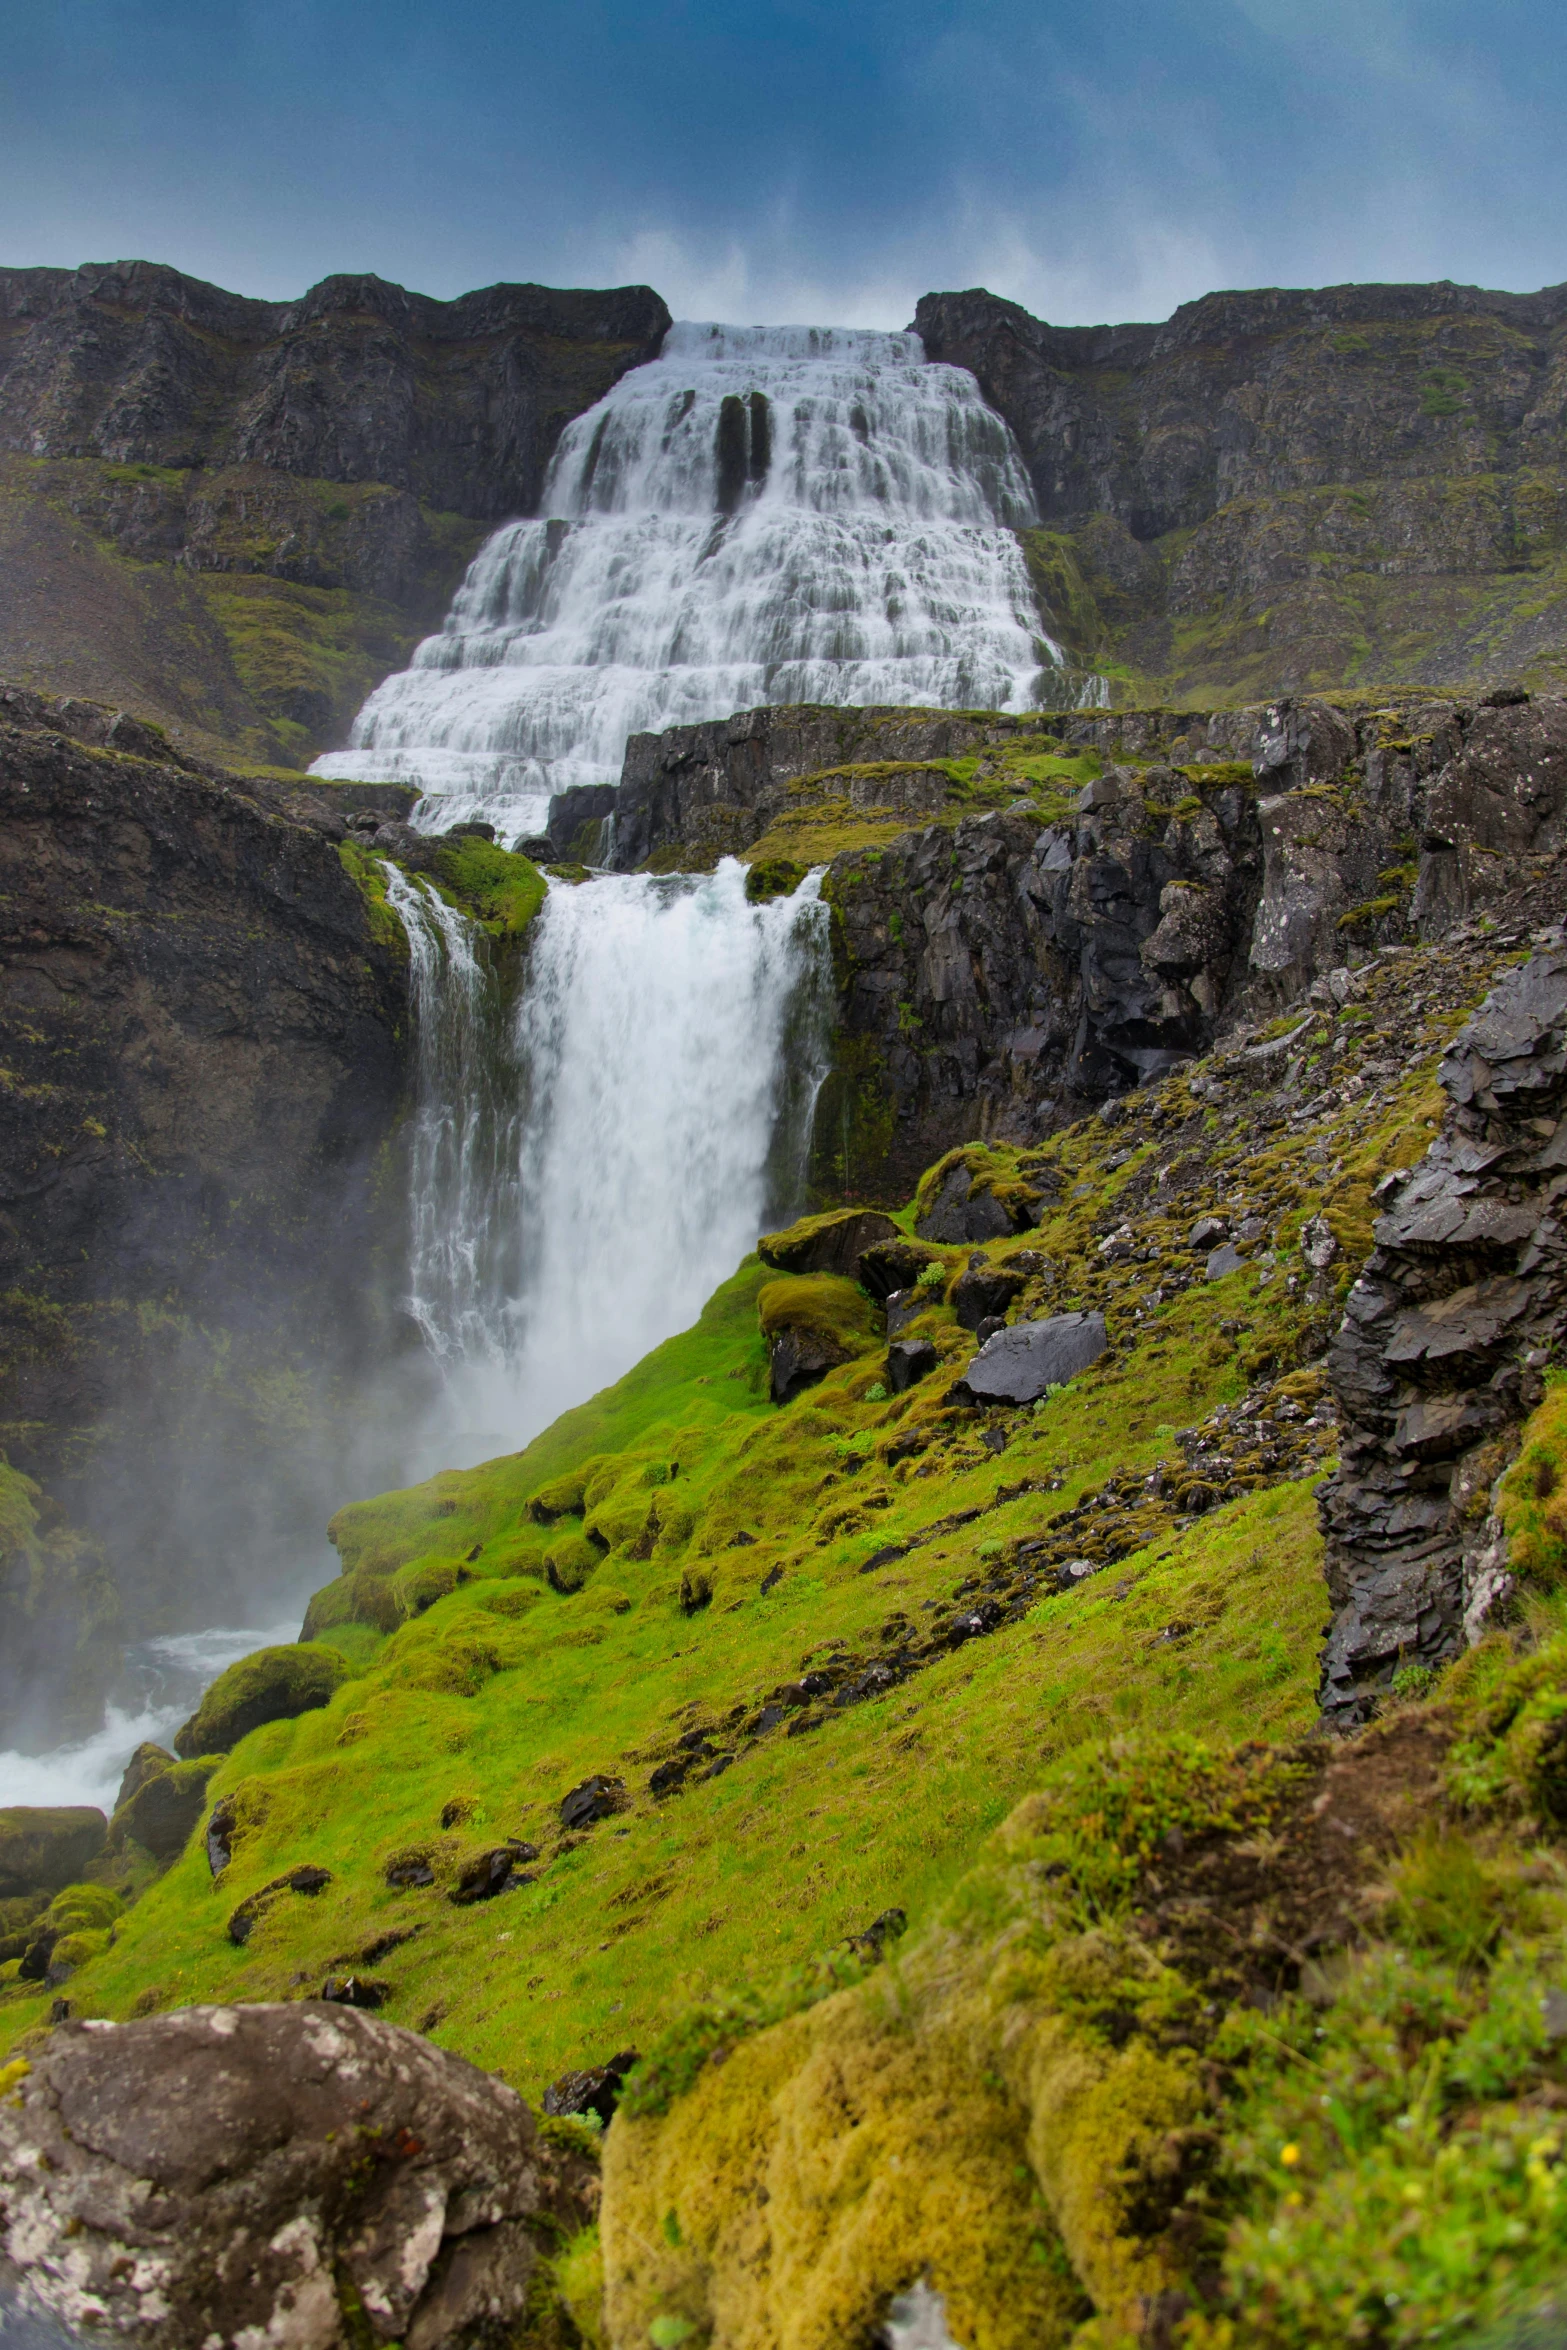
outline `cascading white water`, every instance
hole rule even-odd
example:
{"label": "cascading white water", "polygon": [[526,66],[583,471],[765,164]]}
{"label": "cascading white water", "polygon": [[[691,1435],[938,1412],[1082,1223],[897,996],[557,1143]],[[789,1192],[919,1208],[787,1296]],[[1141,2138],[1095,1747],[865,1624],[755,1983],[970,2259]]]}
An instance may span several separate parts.
{"label": "cascading white water", "polygon": [[575,784],[616,782],[628,734],[784,702],[1022,709],[1034,704],[1060,653],[1042,629],[1015,531],[1037,518],[1013,437],[964,369],[928,363],[914,334],[677,324],[657,360],[631,371],[597,406],[568,426],[549,471],[540,517],[500,529],[475,558],[442,631],[370,697],[354,728],[353,748],[316,761],[324,776],[417,781],[428,797],[419,819],[433,828],[482,814],[509,840],[543,827],[550,794]]}
{"label": "cascading white water", "polygon": [[813,876],[792,897],[749,905],[743,866],[727,859],[712,876],[606,876],[578,887],[555,882],[530,936],[528,982],[508,1030],[497,1032],[495,991],[464,917],[389,868],[389,892],[409,931],[418,1043],[418,1088],[410,1151],[411,1307],[442,1374],[444,1408],[421,1446],[429,1465],[457,1465],[517,1446],[691,1322],[774,1216],[793,1209],[801,1184],[815,1098],[826,1069],[830,996],[825,953],[826,912]]}
{"label": "cascading white water", "polygon": [[522,1098],[515,1052],[480,928],[433,889],[389,863],[383,867],[390,902],[401,918],[409,942],[414,1024],[416,1097],[408,1138],[410,1219],[408,1310],[442,1372],[468,1374],[477,1368],[503,1369],[511,1353],[508,1321],[520,1276],[520,1163]]}

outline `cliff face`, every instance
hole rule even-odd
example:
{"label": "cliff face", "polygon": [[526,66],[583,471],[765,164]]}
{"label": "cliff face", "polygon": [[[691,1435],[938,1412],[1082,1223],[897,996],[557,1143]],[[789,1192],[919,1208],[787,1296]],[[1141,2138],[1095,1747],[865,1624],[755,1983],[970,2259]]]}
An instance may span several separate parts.
{"label": "cliff face", "polygon": [[1385,681],[1450,684],[1519,675],[1544,685],[1560,678],[1567,633],[1555,611],[1567,538],[1567,289],[1520,296],[1442,284],[1216,294],[1181,308],[1163,325],[1057,329],[982,291],[925,296],[914,320],[931,356],[969,367],[1019,437],[1045,525],[1032,543],[1038,580],[1075,653],[1099,656],[1132,687],[1221,698]]}
{"label": "cliff face", "polygon": [[[120,1606],[139,1632],[170,1626],[199,1584],[203,1620],[251,1621],[257,1563],[309,1556],[352,1447],[338,1382],[384,1353],[391,1321],[378,1279],[383,1234],[373,1175],[402,1098],[408,1018],[405,947],[346,872],[334,837],[344,820],[287,788],[247,790],[184,761],[135,719],[6,690],[0,697],[0,1413],[8,1469],[0,1568],[0,1710],[9,1744],[92,1719],[115,1665]],[[51,1568],[47,1546],[62,1507],[73,1524]]]}
{"label": "cliff face", "polygon": [[444,304],[371,278],[330,278],[293,304],[253,302],[156,265],[136,262],[63,270],[0,270],[0,541],[11,583],[0,625],[0,668],[30,685],[118,699],[202,749],[264,761],[303,759],[341,735],[363,696],[437,622],[486,525],[534,507],[560,429],[660,346],[670,316],[649,288],[588,292],[499,285]]}
{"label": "cliff face", "polygon": [[988,717],[902,711],[764,710],[631,742],[615,822],[615,862],[691,865],[743,853],[761,876],[781,857],[785,881],[809,863],[827,863],[840,1013],[834,1065],[818,1107],[816,1185],[824,1198],[877,1197],[906,1185],[938,1153],[975,1137],[1033,1138],[1209,1049],[1228,1026],[1278,1016],[1321,979],[1387,945],[1439,938],[1526,884],[1549,893],[1567,837],[1567,701],[1505,689],[1492,702],[1414,701],[1387,706],[1290,700],[1226,711],[1139,710]]}

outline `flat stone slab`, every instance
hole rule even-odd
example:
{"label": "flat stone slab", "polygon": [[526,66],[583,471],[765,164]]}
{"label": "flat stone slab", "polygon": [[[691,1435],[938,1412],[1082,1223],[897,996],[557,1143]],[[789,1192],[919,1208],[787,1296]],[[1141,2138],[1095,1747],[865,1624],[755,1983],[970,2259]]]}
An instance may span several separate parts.
{"label": "flat stone slab", "polygon": [[1109,1343],[1103,1314],[1073,1312],[1034,1322],[1016,1324],[998,1331],[982,1346],[953,1390],[958,1399],[981,1403],[1028,1404],[1041,1398],[1051,1386],[1063,1385],[1099,1358]]}

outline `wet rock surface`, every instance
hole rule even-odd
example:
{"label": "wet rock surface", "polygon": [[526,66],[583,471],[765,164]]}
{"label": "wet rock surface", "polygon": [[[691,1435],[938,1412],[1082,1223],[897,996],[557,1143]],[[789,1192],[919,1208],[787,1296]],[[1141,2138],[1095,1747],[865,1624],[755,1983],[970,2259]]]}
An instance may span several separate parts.
{"label": "wet rock surface", "polygon": [[1505,1607],[1513,1589],[1489,1503],[1492,1486],[1517,1449],[1518,1429],[1543,1392],[1543,1373],[1567,1334],[1567,1247],[1558,1210],[1567,1188],[1567,952],[1538,952],[1499,984],[1453,1042],[1440,1071],[1449,1105],[1438,1140],[1408,1176],[1387,1180],[1374,1251],[1352,1291],[1328,1364],[1345,1436],[1342,1465],[1322,1500],[1329,1585],[1336,1611],[1324,1665],[1323,1706],[1333,1720],[1359,1722],[1402,1666],[1445,1662]]}
{"label": "wet rock surface", "polygon": [[[342,1471],[294,1435],[271,1451],[237,1380],[200,1429],[188,1395],[201,1384],[200,1328],[242,1328],[252,1368],[296,1351],[351,1367],[385,1324],[362,1275],[380,1237],[368,1174],[400,1108],[407,1016],[406,968],[375,928],[332,838],[274,809],[265,795],[185,760],[151,731],[112,712],[0,690],[0,1058],[13,1077],[0,1127],[0,1393],[10,1465],[43,1485],[36,1534],[0,1579],[0,1707],[12,1745],[93,1727],[116,1659],[121,1609],[140,1619],[181,1604],[189,1576],[216,1617],[248,1620],[246,1540],[318,1529]],[[220,1477],[206,1446],[220,1454],[224,1541],[214,1544],[205,1479]]]}
{"label": "wet rock surface", "polygon": [[339,2004],[199,2008],[121,2025],[69,2022],[59,2027],[0,2109],[0,2284],[50,2320],[154,2340],[165,2350],[276,2342],[302,2350],[333,2350],[363,2339],[404,2341],[410,2350],[474,2343],[520,2316],[537,2255],[531,2229],[542,2202],[533,2124],[526,2105],[505,2085],[406,2031]]}

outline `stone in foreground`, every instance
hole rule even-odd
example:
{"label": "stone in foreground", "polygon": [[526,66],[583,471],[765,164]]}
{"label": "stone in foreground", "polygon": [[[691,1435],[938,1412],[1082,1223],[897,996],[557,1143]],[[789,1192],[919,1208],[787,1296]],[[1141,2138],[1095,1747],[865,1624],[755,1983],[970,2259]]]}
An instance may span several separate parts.
{"label": "stone in foreground", "polygon": [[981,1347],[952,1391],[956,1399],[973,1403],[1023,1405],[1040,1399],[1051,1386],[1063,1385],[1102,1356],[1107,1344],[1106,1321],[1102,1314],[1074,1312],[1000,1329]]}
{"label": "stone in foreground", "polygon": [[521,2317],[536,2256],[530,2222],[542,2201],[533,2117],[514,2090],[411,2033],[352,2009],[305,2003],[198,2008],[126,2024],[66,2022],[0,2109],[0,2285],[68,2326],[156,2343],[159,2350],[226,2350],[239,2343],[285,2343],[289,2350],[334,2350],[366,2335],[423,2350],[473,2343]]}

